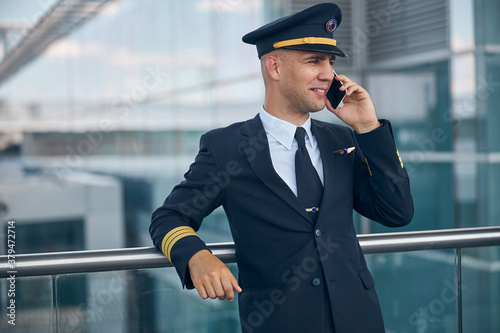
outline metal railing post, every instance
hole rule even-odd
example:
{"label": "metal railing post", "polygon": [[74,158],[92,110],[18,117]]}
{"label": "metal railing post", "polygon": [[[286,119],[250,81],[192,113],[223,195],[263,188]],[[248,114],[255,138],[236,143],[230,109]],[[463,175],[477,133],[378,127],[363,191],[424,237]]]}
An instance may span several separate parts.
{"label": "metal railing post", "polygon": [[455,266],[456,284],[455,282],[457,299],[456,302],[456,325],[458,333],[463,333],[463,320],[462,316],[463,312],[462,305],[462,272],[461,257],[462,253],[461,248],[455,248]]}

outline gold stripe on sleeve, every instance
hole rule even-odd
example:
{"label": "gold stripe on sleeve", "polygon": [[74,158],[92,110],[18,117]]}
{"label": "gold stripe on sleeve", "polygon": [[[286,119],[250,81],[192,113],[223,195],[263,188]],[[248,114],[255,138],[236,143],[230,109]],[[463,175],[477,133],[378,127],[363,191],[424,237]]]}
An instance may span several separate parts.
{"label": "gold stripe on sleeve", "polygon": [[176,242],[185,237],[190,236],[197,236],[197,234],[193,231],[191,232],[186,232],[179,234],[173,239],[171,241],[168,245],[167,250],[167,257],[170,262],[171,260],[171,252],[172,248]]}
{"label": "gold stripe on sleeve", "polygon": [[405,167],[403,165],[403,163],[398,150],[397,151],[397,155],[399,159],[401,167],[401,168]]}
{"label": "gold stripe on sleeve", "polygon": [[162,251],[169,261],[171,261],[170,253],[172,248],[177,241],[185,237],[190,236],[197,236],[196,232],[190,227],[186,226],[182,226],[173,229],[165,235],[162,241]]}

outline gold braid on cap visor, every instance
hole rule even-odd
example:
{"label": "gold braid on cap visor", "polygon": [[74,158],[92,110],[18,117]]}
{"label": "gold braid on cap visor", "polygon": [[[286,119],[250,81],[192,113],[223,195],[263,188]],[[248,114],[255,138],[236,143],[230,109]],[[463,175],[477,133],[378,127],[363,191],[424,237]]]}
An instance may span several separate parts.
{"label": "gold braid on cap visor", "polygon": [[300,38],[282,41],[280,42],[275,42],[273,45],[274,49],[290,46],[308,44],[319,44],[336,46],[336,40],[334,39],[328,38],[306,37],[304,38]]}

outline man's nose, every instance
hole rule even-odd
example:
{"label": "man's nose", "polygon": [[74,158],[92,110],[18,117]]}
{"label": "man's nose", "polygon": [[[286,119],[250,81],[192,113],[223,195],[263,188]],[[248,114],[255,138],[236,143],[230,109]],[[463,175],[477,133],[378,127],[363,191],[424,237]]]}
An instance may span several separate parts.
{"label": "man's nose", "polygon": [[319,79],[322,80],[326,80],[332,83],[335,75],[333,69],[333,68],[329,62],[322,65],[321,70],[319,75]]}

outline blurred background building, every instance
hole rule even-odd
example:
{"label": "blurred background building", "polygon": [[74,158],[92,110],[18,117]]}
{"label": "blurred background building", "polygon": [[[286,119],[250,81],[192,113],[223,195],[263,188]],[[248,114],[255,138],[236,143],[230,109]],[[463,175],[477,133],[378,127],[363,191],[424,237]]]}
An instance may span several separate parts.
{"label": "blurred background building", "polygon": [[[255,47],[240,42],[244,34],[268,22],[322,1],[307,0],[39,0],[0,1],[0,190],[1,254],[5,254],[6,221],[16,220],[19,253],[152,246],[148,231],[151,213],[158,207],[189,166],[197,152],[200,135],[208,130],[253,117],[263,103],[263,86]],[[379,117],[392,120],[394,137],[411,180],[416,212],[412,224],[393,231],[356,215],[356,226],[359,233],[426,230],[499,225],[500,212],[500,65],[500,0],[337,0],[343,11],[343,21],[335,35],[339,45],[350,57],[336,60],[335,71],[349,76],[366,87],[374,100]],[[200,300],[196,293],[182,291],[174,271],[165,269],[59,277],[55,285],[69,293],[59,301],[61,332],[238,332],[237,305]],[[368,258],[377,281],[388,332],[454,332],[451,324],[455,301],[436,303],[433,295],[439,295],[453,279],[453,255],[449,250],[407,254],[375,255]],[[466,324],[469,332],[491,332],[500,330],[500,268],[498,248],[471,249],[466,271],[469,281],[464,296],[469,310]],[[19,323],[15,330],[0,317],[0,328],[18,332],[52,332],[53,327],[43,321],[52,311],[48,304],[55,283],[40,277],[20,281],[20,304]],[[207,242],[232,241],[223,211],[217,209],[206,221],[198,234]],[[314,115],[321,120],[339,122],[327,110]],[[418,279],[422,287],[416,290],[407,289],[407,280]],[[3,284],[0,305],[6,304]]]}

